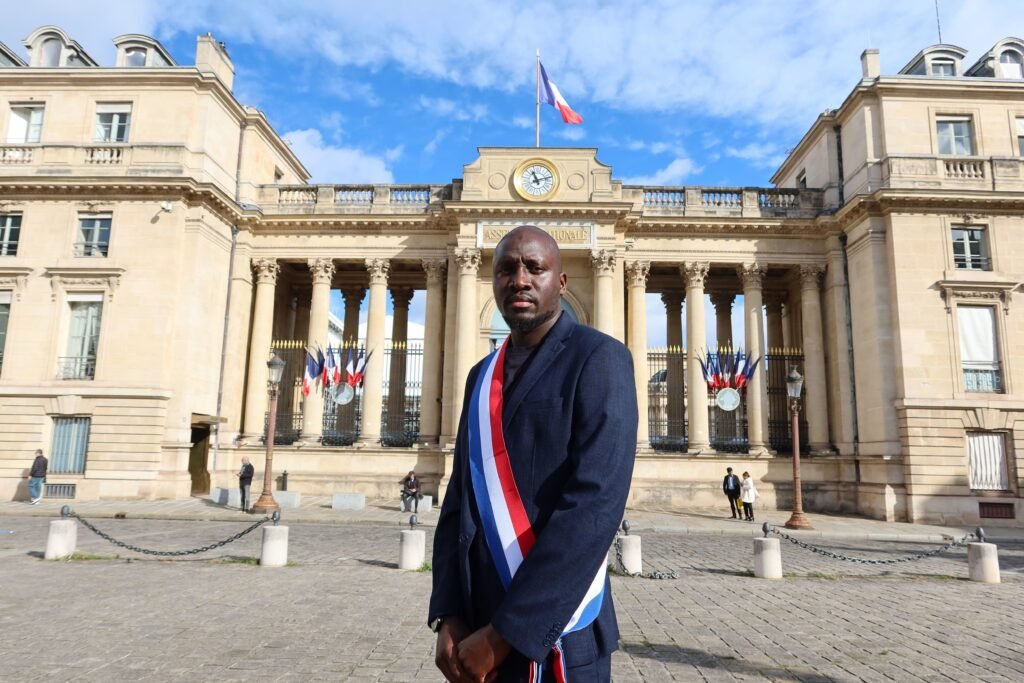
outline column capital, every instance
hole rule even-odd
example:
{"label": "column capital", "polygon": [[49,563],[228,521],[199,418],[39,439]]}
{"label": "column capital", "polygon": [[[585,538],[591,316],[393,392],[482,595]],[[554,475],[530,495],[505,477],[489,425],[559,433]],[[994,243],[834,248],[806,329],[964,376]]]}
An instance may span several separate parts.
{"label": "column capital", "polygon": [[280,267],[276,259],[270,259],[262,258],[253,260],[252,265],[253,271],[257,279],[257,284],[275,284],[280,271]]}
{"label": "column capital", "polygon": [[821,281],[824,271],[824,267],[819,265],[801,265],[799,269],[799,275],[802,289],[818,290],[820,286]]}
{"label": "column capital", "polygon": [[335,266],[332,258],[317,258],[306,261],[312,277],[313,284],[330,284],[333,278],[335,271]]}
{"label": "column capital", "polygon": [[710,292],[710,300],[717,312],[731,312],[732,307],[735,300],[735,295],[733,292],[718,290]]}
{"label": "column capital", "polygon": [[421,262],[425,272],[428,285],[433,284],[443,283],[447,267],[447,259],[422,259]]}
{"label": "column capital", "polygon": [[365,297],[366,289],[360,286],[361,287],[349,287],[341,289],[346,307],[350,305],[360,305]]}
{"label": "column capital", "polygon": [[756,263],[748,263],[737,266],[737,273],[743,284],[744,289],[755,289],[760,290],[763,286],[763,281],[767,268],[764,264]]}
{"label": "column capital", "polygon": [[763,301],[769,313],[781,313],[782,306],[787,302],[788,295],[785,291],[771,290],[767,290],[763,292]]}
{"label": "column capital", "polygon": [[661,298],[667,310],[671,313],[671,309],[681,310],[682,303],[685,297],[682,291],[675,290],[669,290],[661,293]]}
{"label": "column capital", "polygon": [[481,250],[476,248],[461,248],[454,251],[455,258],[459,269],[459,273],[463,275],[476,275],[479,269],[481,262]]}
{"label": "column capital", "polygon": [[610,275],[614,273],[616,258],[616,251],[612,249],[591,250],[591,265],[596,275]]}
{"label": "column capital", "polygon": [[411,288],[399,287],[397,288],[393,287],[390,291],[394,307],[395,309],[402,308],[408,309],[409,306],[414,293]]}
{"label": "column capital", "polygon": [[629,286],[634,287],[645,287],[650,271],[650,261],[627,261],[625,264],[625,271]]}
{"label": "column capital", "polygon": [[370,279],[370,284],[387,284],[390,267],[389,259],[366,259],[365,263]]}
{"label": "column capital", "polygon": [[679,265],[679,271],[685,280],[687,288],[703,288],[710,270],[710,263],[706,262],[689,262]]}

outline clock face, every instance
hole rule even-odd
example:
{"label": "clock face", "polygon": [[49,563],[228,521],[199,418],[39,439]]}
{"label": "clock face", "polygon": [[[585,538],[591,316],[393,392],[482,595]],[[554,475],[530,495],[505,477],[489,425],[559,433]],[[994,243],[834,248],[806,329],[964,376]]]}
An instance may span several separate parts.
{"label": "clock face", "polygon": [[513,184],[516,191],[522,198],[532,201],[543,201],[553,196],[558,187],[559,183],[557,172],[551,164],[545,160],[536,158],[523,161],[515,171]]}

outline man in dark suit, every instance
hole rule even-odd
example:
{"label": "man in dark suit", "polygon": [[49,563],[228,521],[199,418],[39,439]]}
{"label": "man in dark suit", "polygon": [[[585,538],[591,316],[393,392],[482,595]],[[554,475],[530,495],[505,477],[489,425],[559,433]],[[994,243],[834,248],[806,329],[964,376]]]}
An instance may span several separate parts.
{"label": "man in dark suit", "polygon": [[733,472],[732,468],[728,466],[727,473],[723,480],[723,491],[728,498],[733,520],[742,517],[741,509],[739,508],[738,503],[741,493],[741,483],[739,479]]}
{"label": "man in dark suit", "polygon": [[[496,247],[493,262],[493,288],[496,304],[512,331],[502,364],[489,357],[470,370],[458,433],[453,469],[438,521],[433,550],[433,588],[427,621],[438,634],[436,663],[450,682],[527,681],[534,661],[542,664],[547,682],[560,657],[570,681],[610,681],[610,655],[617,647],[618,631],[608,578],[602,572],[628,496],[636,447],[637,409],[631,355],[619,341],[563,316],[560,301],[567,282],[557,244],[547,233],[533,226],[520,226],[504,237]],[[482,526],[476,470],[470,467],[470,421],[484,419],[471,407],[479,376],[490,366],[496,383],[482,389],[495,406],[494,387],[501,398],[501,415],[490,423],[501,427],[512,476],[535,540],[511,578],[500,576],[491,541]],[[586,627],[573,620],[587,604],[599,606]],[[605,588],[600,602],[583,601],[595,585]]]}

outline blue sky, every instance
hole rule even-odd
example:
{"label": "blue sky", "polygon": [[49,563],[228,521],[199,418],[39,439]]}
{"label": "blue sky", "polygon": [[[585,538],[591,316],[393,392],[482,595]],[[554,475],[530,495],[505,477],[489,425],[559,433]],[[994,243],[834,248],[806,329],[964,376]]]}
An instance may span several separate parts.
{"label": "blue sky", "polygon": [[[39,26],[52,23],[63,28],[103,66],[114,63],[114,36],[142,32],[160,39],[181,66],[194,63],[195,36],[209,32],[226,43],[236,68],[235,93],[240,102],[260,108],[320,182],[446,183],[476,158],[476,146],[534,144],[535,49],[540,49],[548,74],[585,122],[578,126],[564,125],[554,107],[542,108],[542,144],[598,147],[598,156],[627,184],[765,186],[784,156],[823,109],[837,107],[860,77],[859,55],[866,46],[880,49],[883,74],[894,74],[922,48],[938,42],[934,0],[835,0],[579,2],[344,2],[200,0],[73,3],[39,0],[4,7],[0,40],[24,56],[21,40]],[[939,0],[943,42],[966,47],[970,64],[1004,35],[1024,35],[1024,1]],[[423,309],[421,295],[414,302],[414,317]],[[664,333],[652,328],[652,344]]]}

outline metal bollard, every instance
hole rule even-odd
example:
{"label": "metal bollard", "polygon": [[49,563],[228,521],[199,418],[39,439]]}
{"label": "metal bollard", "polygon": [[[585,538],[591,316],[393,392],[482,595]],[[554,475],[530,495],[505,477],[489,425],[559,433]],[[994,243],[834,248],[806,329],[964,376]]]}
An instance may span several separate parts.
{"label": "metal bollard", "polygon": [[46,548],[44,554],[45,559],[50,560],[63,559],[70,556],[76,551],[77,543],[77,521],[69,517],[70,513],[68,506],[63,506],[60,520],[54,520],[50,522]]}
{"label": "metal bollard", "polygon": [[264,525],[261,548],[260,567],[279,567],[286,566],[288,561],[288,545],[289,527],[277,525],[276,519],[274,525]]}
{"label": "metal bollard", "polygon": [[783,579],[780,545],[779,538],[753,538],[754,546],[754,574],[756,578],[775,579]]}
{"label": "metal bollard", "polygon": [[416,514],[410,516],[409,523],[411,529],[401,531],[399,559],[398,568],[402,570],[417,570],[425,563],[425,532],[415,528],[418,522]]}
{"label": "metal bollard", "polygon": [[623,568],[630,574],[641,574],[643,571],[642,558],[642,537],[634,535],[622,535],[618,540],[620,544]]}
{"label": "metal bollard", "polygon": [[[982,542],[968,543],[969,580],[973,581],[994,584],[1001,583],[1000,568],[999,569],[997,546],[993,543]],[[984,538],[983,533],[978,533],[979,538]]]}

